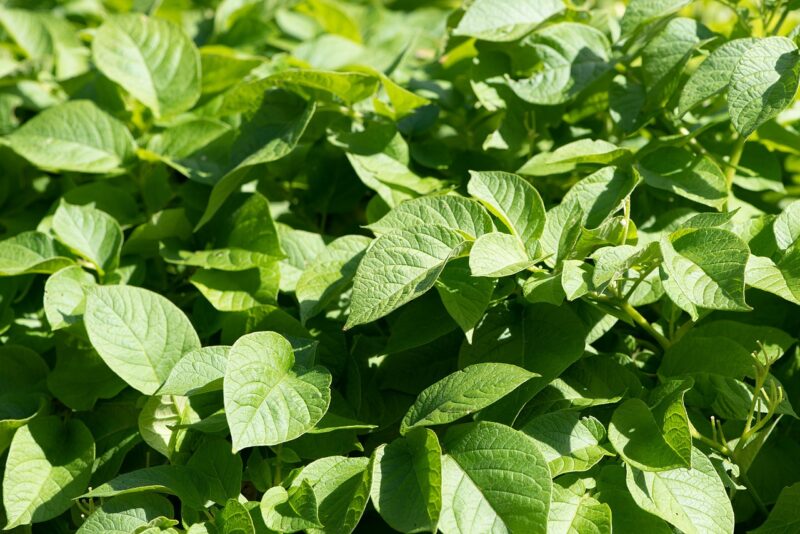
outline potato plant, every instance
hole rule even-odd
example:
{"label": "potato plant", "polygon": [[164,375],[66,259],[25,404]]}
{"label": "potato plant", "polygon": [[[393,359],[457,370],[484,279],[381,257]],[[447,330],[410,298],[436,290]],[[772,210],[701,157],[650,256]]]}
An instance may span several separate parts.
{"label": "potato plant", "polygon": [[800,78],[795,0],[69,0],[3,0],[0,12],[0,525],[12,533],[216,534],[430,532],[449,534],[800,533],[800,351],[800,107],[795,98]]}

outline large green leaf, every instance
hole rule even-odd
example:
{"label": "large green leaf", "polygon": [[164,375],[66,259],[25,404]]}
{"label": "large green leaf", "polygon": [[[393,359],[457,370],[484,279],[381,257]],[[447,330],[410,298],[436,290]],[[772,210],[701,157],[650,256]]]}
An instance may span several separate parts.
{"label": "large green leaf", "polygon": [[291,487],[288,492],[283,486],[276,486],[271,488],[263,495],[260,505],[261,513],[267,528],[279,532],[293,532],[322,527],[318,515],[318,507],[315,494],[308,481],[303,481],[299,485]]}
{"label": "large green leaf", "polygon": [[743,136],[748,136],[762,124],[771,119],[791,104],[800,83],[800,60],[797,47],[792,40],[782,37],[769,37],[756,41],[743,53],[731,75],[728,97],[728,106],[732,123]]}
{"label": "large green leaf", "polygon": [[350,314],[346,324],[346,328],[376,320],[431,289],[447,261],[459,255],[465,244],[464,238],[457,232],[441,226],[432,225],[418,227],[413,231],[399,230],[380,236],[369,246],[355,273]]}
{"label": "large green leaf", "polygon": [[473,277],[468,258],[459,258],[448,263],[436,282],[436,287],[442,302],[448,313],[464,331],[468,339],[472,339],[472,331],[482,317],[492,297],[497,282],[492,278],[484,277]]}
{"label": "large green leaf", "polygon": [[199,99],[201,91],[201,76],[200,55],[194,44],[177,25],[162,19],[130,14],[110,17],[97,30],[92,43],[93,60],[99,70],[152,110],[156,116],[173,115],[191,108]]}
{"label": "large green leaf", "polygon": [[724,43],[712,52],[693,73],[682,89],[678,105],[680,114],[684,114],[705,100],[727,89],[729,85],[733,72],[743,54],[757,41],[753,38],[742,38],[732,40]]}
{"label": "large green leaf", "polygon": [[552,485],[547,463],[531,438],[511,428],[497,423],[483,422],[456,426],[449,430],[443,443],[446,454],[442,457],[442,510],[438,527],[445,534],[520,532],[533,533],[547,533],[548,512],[550,505]]}
{"label": "large green leaf", "polygon": [[308,529],[309,534],[321,534],[329,532],[337,532],[348,534],[354,530],[362,515],[369,499],[371,483],[368,458],[360,457],[349,458],[338,456],[333,456],[314,461],[303,468],[290,485],[296,487],[307,481],[312,487],[319,506],[319,518],[323,525],[322,529],[312,528]]}
{"label": "large green leaf", "polygon": [[688,534],[732,534],[734,530],[734,517],[730,501],[721,480],[710,460],[699,449],[693,448],[691,458],[691,468],[679,468],[667,471],[653,472],[640,471],[632,467],[627,468],[627,486],[636,503],[644,510],[658,516]]}
{"label": "large green leaf", "polygon": [[153,292],[140,288],[125,286],[100,286],[91,291],[87,299],[84,320],[89,337],[94,347],[109,367],[132,387],[146,394],[154,394],[167,378],[176,362],[187,352],[200,348],[200,341],[192,325],[182,311],[167,299]]}
{"label": "large green leaf", "polygon": [[92,435],[83,423],[74,419],[64,423],[55,415],[36,419],[16,431],[9,450],[3,477],[3,502],[8,522],[5,529],[36,522],[41,522],[58,516],[72,506],[72,500],[82,494],[88,485],[95,456],[95,445]]}
{"label": "large green leaf", "polygon": [[612,510],[606,503],[601,503],[591,496],[584,492],[583,484],[575,484],[576,487],[565,488],[554,483],[548,523],[548,534],[581,534],[585,533],[602,534],[612,534]]}
{"label": "large green leaf", "polygon": [[459,231],[469,238],[474,239],[495,229],[491,219],[484,209],[476,201],[455,195],[438,195],[408,200],[401,203],[382,218],[367,227],[377,234],[384,234],[396,230],[412,230],[420,226],[434,224]]}
{"label": "large green leaf", "polygon": [[711,158],[696,155],[684,148],[672,147],[663,147],[644,156],[637,167],[647,185],[659,189],[667,191],[696,202],[718,209],[725,205],[728,195],[725,177],[718,165]]}
{"label": "large green leaf", "polygon": [[744,288],[745,268],[750,254],[747,245],[732,232],[716,228],[703,228],[679,230],[661,239],[660,245],[663,258],[661,269],[661,277],[664,288],[672,300],[694,318],[698,318],[698,308],[738,311],[751,310],[744,298]]}
{"label": "large green leaf", "polygon": [[323,251],[314,258],[302,273],[297,282],[296,293],[300,308],[301,319],[304,321],[325,310],[346,288],[351,282],[363,255],[370,242],[367,237],[354,235],[341,237],[328,244]]}
{"label": "large green leaf", "polygon": [[422,391],[401,422],[400,431],[404,434],[417,427],[444,424],[449,423],[475,412],[497,401],[536,375],[518,366],[499,363],[479,363],[467,367],[444,378]]}
{"label": "large green leaf", "polygon": [[123,238],[122,230],[115,219],[103,211],[87,206],[76,206],[62,201],[53,217],[53,229],[58,239],[72,250],[91,262],[102,276],[116,268],[119,262]]}
{"label": "large green leaf", "polygon": [[535,155],[519,168],[517,172],[524,175],[537,176],[545,176],[572,171],[581,165],[607,165],[626,158],[631,154],[628,150],[600,139],[596,140],[582,139],[562,146],[551,152],[546,152]]}
{"label": "large green leaf", "polygon": [[161,395],[178,395],[185,396],[221,390],[230,347],[224,346],[209,346],[190,351],[183,355],[172,368],[169,375],[157,392]]}
{"label": "large green leaf", "polygon": [[484,204],[490,212],[498,218],[514,236],[518,238],[527,251],[531,251],[535,241],[542,235],[545,222],[545,209],[540,195],[532,185],[517,175],[501,172],[477,172],[473,171],[468,186],[469,193]]}
{"label": "large green leaf", "polygon": [[76,264],[58,271],[48,278],[45,284],[43,303],[45,314],[52,330],[56,330],[67,327],[81,320],[84,312],[87,292],[95,285],[95,278]]}
{"label": "large green leaf", "polygon": [[330,391],[331,375],[325,368],[317,366],[309,368],[296,364],[294,351],[291,344],[285,338],[274,332],[257,332],[239,338],[230,351],[225,373],[224,384],[225,413],[231,432],[234,450],[263,445],[276,445],[298,437],[311,429],[324,415],[330,403]]}
{"label": "large green leaf", "polygon": [[612,454],[599,443],[605,439],[605,430],[600,422],[592,417],[581,418],[574,412],[562,411],[542,415],[529,420],[520,430],[534,439],[548,463],[552,475],[557,476],[563,473],[585,471],[591,468],[606,456]]}
{"label": "large green leaf", "polygon": [[372,461],[372,483],[371,496],[373,504],[386,522],[394,529],[403,532],[435,531],[441,507],[441,449],[437,437],[431,430],[419,428],[411,431],[405,436],[375,450]]}
{"label": "large green leaf", "polygon": [[547,19],[563,11],[565,7],[562,0],[521,0],[511,5],[498,0],[477,0],[471,3],[454,31],[455,34],[467,36],[489,41],[513,41],[522,37]]}
{"label": "large green leaf", "polygon": [[135,146],[134,140],[124,124],[107,114],[90,101],[76,100],[52,107],[37,115],[9,136],[8,143],[12,149],[35,165],[47,170],[95,173],[107,173],[117,171],[130,162],[134,156]]}
{"label": "large green leaf", "polygon": [[490,232],[479,237],[475,242],[470,250],[469,265],[472,276],[496,278],[515,274],[532,266],[534,262],[530,259],[522,241],[513,235],[497,232]]}
{"label": "large green leaf", "polygon": [[788,533],[798,529],[800,526],[800,512],[796,506],[797,500],[800,496],[800,484],[796,483],[792,485],[785,487],[781,492],[767,519],[761,526],[756,529],[751,531],[754,534],[775,534]]}
{"label": "large green leaf", "polygon": [[37,231],[30,231],[21,233],[13,237],[0,241],[0,276],[13,276],[32,273],[53,273],[63,268],[74,264],[72,260],[62,255],[64,254],[48,235]]}
{"label": "large green leaf", "polygon": [[165,497],[158,495],[138,494],[116,497],[105,502],[90,515],[78,530],[76,534],[128,534],[135,531],[140,527],[147,526],[149,522],[159,517],[170,517],[174,514],[172,505]]}

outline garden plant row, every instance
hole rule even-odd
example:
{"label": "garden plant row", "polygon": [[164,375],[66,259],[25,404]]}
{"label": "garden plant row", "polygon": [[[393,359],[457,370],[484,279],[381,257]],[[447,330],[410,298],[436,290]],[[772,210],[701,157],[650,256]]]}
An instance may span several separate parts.
{"label": "garden plant row", "polygon": [[15,533],[213,534],[435,532],[450,534],[800,533],[800,351],[800,122],[797,0],[468,0],[288,0],[5,0],[0,10],[0,527]]}

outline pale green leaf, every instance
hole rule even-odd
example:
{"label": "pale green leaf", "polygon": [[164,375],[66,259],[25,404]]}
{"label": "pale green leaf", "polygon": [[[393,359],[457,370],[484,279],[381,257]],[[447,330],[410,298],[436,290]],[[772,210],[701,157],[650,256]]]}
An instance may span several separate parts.
{"label": "pale green leaf", "polygon": [[533,534],[546,532],[552,487],[551,478],[546,462],[533,440],[524,434],[504,425],[488,422],[481,422],[456,426],[449,430],[442,445],[446,453],[442,459],[442,510],[438,527],[445,534],[476,534],[522,532]]}
{"label": "pale green leaf", "polygon": [[84,492],[88,484],[95,456],[95,445],[92,435],[83,423],[75,419],[63,423],[57,415],[34,419],[16,432],[9,448],[3,478],[3,502],[8,522],[5,529],[27,524],[42,522],[60,515],[72,506],[72,500]]}
{"label": "pale green leaf", "polygon": [[535,155],[518,169],[519,174],[534,176],[544,176],[569,172],[575,169],[580,165],[607,165],[630,156],[630,151],[603,140],[582,139],[564,145],[551,152],[546,152]]}
{"label": "pale green leaf", "polygon": [[124,124],[104,112],[92,102],[85,100],[75,100],[49,108],[31,119],[8,137],[9,146],[16,152],[37,166],[47,170],[95,173],[107,173],[117,171],[133,160],[135,148],[134,140]]}
{"label": "pale green leaf", "polygon": [[545,211],[542,199],[534,187],[525,180],[514,174],[502,172],[482,172],[472,171],[468,187],[468,192],[486,206],[488,210],[500,220],[514,236],[520,240],[529,252],[541,235],[545,224]]}
{"label": "pale green leaf", "polygon": [[62,200],[53,217],[53,230],[58,240],[81,256],[90,261],[97,269],[101,275],[110,272],[118,266],[123,238],[122,230],[115,219],[103,211],[87,206],[78,206],[66,203]]}
{"label": "pale green leaf", "polygon": [[478,277],[472,276],[468,258],[459,258],[448,263],[436,282],[436,288],[443,304],[447,311],[466,334],[467,339],[471,340],[473,329],[482,317],[492,297],[496,282],[494,278]]}
{"label": "pale green leaf", "polygon": [[434,224],[459,231],[469,238],[474,239],[495,229],[491,219],[484,209],[476,201],[455,195],[436,195],[414,199],[403,202],[379,220],[367,226],[371,230],[377,234],[384,234],[396,230],[412,230],[420,226]]}
{"label": "pale green leaf", "polygon": [[744,289],[745,267],[750,254],[746,244],[730,231],[714,228],[702,228],[697,230],[689,229],[676,231],[661,240],[660,244],[663,260],[661,267],[662,282],[667,293],[674,302],[694,318],[698,317],[698,308],[738,311],[746,311],[751,309],[744,300]]}
{"label": "pale green leaf", "polygon": [[139,494],[116,497],[104,502],[88,517],[78,530],[76,534],[128,534],[135,531],[158,517],[172,517],[174,513],[172,504],[164,497],[159,495]]}
{"label": "pale green leaf", "polygon": [[87,292],[96,284],[93,276],[78,266],[74,265],[60,270],[49,277],[45,284],[43,302],[44,311],[51,329],[56,330],[65,328],[81,320],[84,312]]}
{"label": "pale green leaf", "polygon": [[58,248],[51,237],[38,231],[22,232],[13,237],[0,241],[0,276],[13,276],[32,273],[53,273],[74,263],[71,259],[63,256],[63,252]]}
{"label": "pale green leaf", "polygon": [[291,487],[288,491],[282,486],[271,487],[263,496],[260,505],[261,513],[267,528],[279,532],[294,532],[322,527],[318,515],[318,506],[313,489],[308,481],[304,480],[299,485]]}
{"label": "pale green leaf", "polygon": [[762,124],[771,119],[791,104],[800,83],[800,59],[797,48],[793,41],[784,37],[774,36],[760,39],[751,45],[742,55],[731,75],[728,97],[728,107],[733,125],[743,136],[748,136]]}
{"label": "pale green leaf", "polygon": [[251,514],[245,506],[235,498],[231,498],[226,502],[224,507],[219,512],[216,519],[219,534],[256,534],[256,529]]}
{"label": "pale green leaf", "polygon": [[326,246],[324,250],[309,263],[298,279],[296,290],[297,299],[300,305],[300,312],[301,320],[305,321],[323,311],[344,291],[351,282],[362,257],[371,240],[367,237],[353,235],[340,237]]}
{"label": "pale green leaf", "polygon": [[100,286],[91,291],[87,299],[84,320],[89,337],[94,347],[109,367],[132,387],[146,394],[154,394],[168,376],[175,363],[187,352],[200,348],[200,342],[194,328],[182,311],[166,298],[145,289],[126,286]]}
{"label": "pale green leaf", "polygon": [[469,264],[472,275],[476,277],[491,277],[496,278],[515,274],[532,266],[534,262],[529,258],[524,245],[517,236],[498,232],[492,232],[480,236],[471,247],[469,258]]}
{"label": "pale green leaf", "polygon": [[564,488],[558,484],[554,484],[552,498],[550,506],[547,533],[552,534],[612,534],[612,510],[606,503],[601,503],[588,494],[577,494],[570,488]]}
{"label": "pale green leaf", "polygon": [[276,445],[298,437],[311,429],[324,415],[330,403],[331,374],[321,367],[306,368],[296,364],[293,348],[285,338],[274,332],[257,332],[239,338],[230,350],[224,381],[225,414],[231,431],[234,450],[263,445]]}
{"label": "pale green leaf", "polygon": [[687,149],[671,146],[659,148],[643,157],[637,167],[647,185],[670,192],[688,199],[720,210],[727,201],[728,195],[725,177],[718,165],[708,157],[697,155]]}
{"label": "pale green leaf", "polygon": [[183,355],[173,367],[169,375],[158,391],[158,395],[180,395],[185,396],[221,390],[230,347],[226,346],[209,346],[190,351]]}
{"label": "pale green leaf", "polygon": [[201,72],[200,55],[194,44],[180,27],[166,20],[139,15],[129,14],[110,17],[97,30],[92,43],[93,60],[99,70],[152,110],[157,117],[176,114],[191,108],[199,99],[201,91]]}
{"label": "pale green leaf", "polygon": [[471,3],[454,31],[456,35],[467,36],[489,41],[514,41],[527,34],[544,21],[553,16],[564,11],[565,7],[562,0],[521,0],[512,4],[498,0],[477,0]]}
{"label": "pale green leaf", "polygon": [[413,428],[450,423],[479,410],[497,401],[536,375],[518,366],[499,363],[478,363],[451,374],[422,391],[401,422],[400,430],[403,435]]}
{"label": "pale green leaf", "polygon": [[709,55],[692,74],[682,89],[678,105],[678,113],[682,115],[696,106],[703,101],[727,89],[734,70],[744,52],[757,41],[753,38],[742,38],[732,40],[722,44]]}
{"label": "pale green leaf", "polygon": [[430,225],[418,227],[413,231],[400,230],[379,236],[370,246],[361,261],[355,274],[350,314],[346,324],[346,328],[376,320],[431,289],[447,261],[457,256],[463,248],[465,240],[459,233],[441,226]]}
{"label": "pale green leaf", "polygon": [[679,468],[667,471],[653,472],[640,471],[632,467],[627,466],[627,486],[636,503],[644,510],[660,517],[687,534],[732,534],[734,530],[734,516],[730,501],[720,478],[709,459],[697,449],[693,447],[691,461],[692,468]]}
{"label": "pale green leaf", "polygon": [[146,444],[159,453],[171,459],[180,451],[184,440],[187,436],[186,426],[200,421],[201,417],[193,408],[188,397],[167,395],[149,397],[138,415],[138,427],[140,435]]}

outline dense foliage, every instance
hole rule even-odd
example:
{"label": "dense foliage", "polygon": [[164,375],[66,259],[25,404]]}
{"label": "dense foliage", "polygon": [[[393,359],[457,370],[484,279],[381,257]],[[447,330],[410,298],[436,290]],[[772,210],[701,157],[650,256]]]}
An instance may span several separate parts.
{"label": "dense foliage", "polygon": [[629,0],[443,0],[4,0],[0,12],[0,463],[2,474],[0,525],[13,532],[256,534],[275,532],[612,533],[800,533],[800,350],[800,200],[800,105],[794,101],[800,78],[793,0]]}

